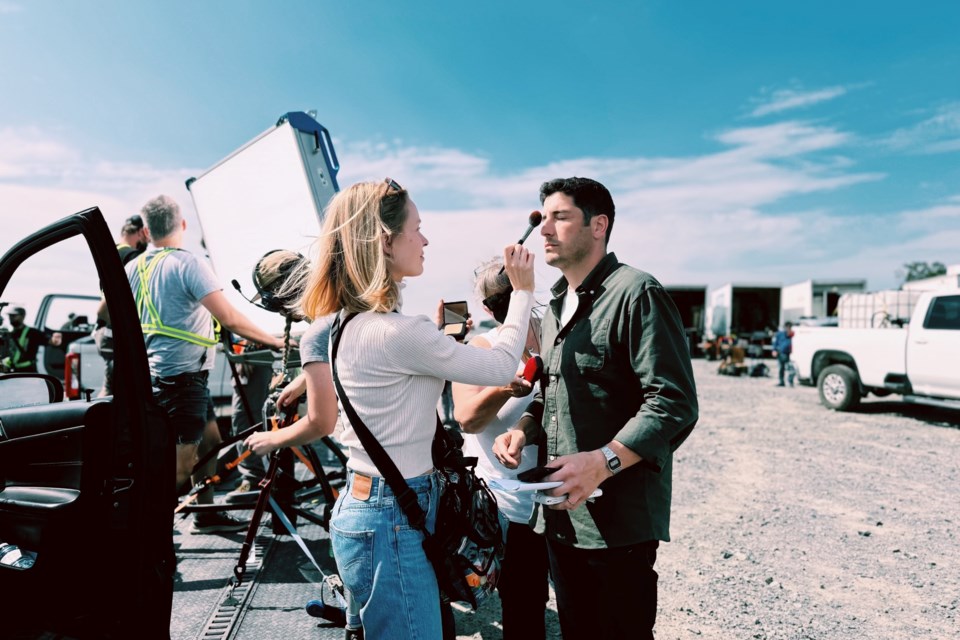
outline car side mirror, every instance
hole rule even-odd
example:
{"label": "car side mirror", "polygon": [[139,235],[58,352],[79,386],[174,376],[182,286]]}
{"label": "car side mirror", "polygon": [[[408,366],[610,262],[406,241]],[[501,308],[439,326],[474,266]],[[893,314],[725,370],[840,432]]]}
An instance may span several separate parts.
{"label": "car side mirror", "polygon": [[57,403],[63,401],[64,393],[62,383],[53,376],[36,373],[15,373],[0,375],[0,410]]}

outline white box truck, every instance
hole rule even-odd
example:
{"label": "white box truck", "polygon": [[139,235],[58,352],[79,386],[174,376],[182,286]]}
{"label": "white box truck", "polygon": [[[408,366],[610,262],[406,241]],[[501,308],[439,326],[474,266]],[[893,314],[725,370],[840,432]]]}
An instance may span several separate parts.
{"label": "white box truck", "polygon": [[754,333],[776,330],[780,323],[780,311],[781,289],[779,285],[742,283],[731,283],[710,292],[706,316],[706,325],[708,336],[714,338],[733,336],[749,338]]}

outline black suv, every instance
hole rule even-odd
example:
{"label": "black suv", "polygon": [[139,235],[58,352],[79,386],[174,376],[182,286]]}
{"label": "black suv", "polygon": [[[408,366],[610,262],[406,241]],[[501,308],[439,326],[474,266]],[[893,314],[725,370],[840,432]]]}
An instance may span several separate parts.
{"label": "black suv", "polygon": [[99,209],[93,208],[65,218],[16,243],[0,260],[0,302],[21,301],[39,291],[59,290],[58,276],[67,270],[89,276],[89,291],[102,286],[113,326],[115,346],[115,396],[64,402],[62,384],[57,377],[40,374],[0,374],[0,549],[6,549],[0,560],[0,637],[143,638],[168,637],[175,565],[171,512],[176,500],[174,489],[175,448],[170,429],[153,403],[146,354],[134,301],[112,237]]}

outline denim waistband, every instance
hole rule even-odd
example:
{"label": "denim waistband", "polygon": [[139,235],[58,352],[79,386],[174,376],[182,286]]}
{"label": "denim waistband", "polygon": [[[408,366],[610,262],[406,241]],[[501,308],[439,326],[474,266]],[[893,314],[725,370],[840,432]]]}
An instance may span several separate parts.
{"label": "denim waistband", "polygon": [[[370,494],[371,498],[394,496],[394,492],[383,477],[375,476],[368,476],[359,472],[351,471],[349,480],[351,485],[357,475],[371,480],[371,487]],[[406,478],[405,481],[412,491],[418,494],[428,493],[436,484],[437,471],[431,471],[431,472],[411,478]]]}

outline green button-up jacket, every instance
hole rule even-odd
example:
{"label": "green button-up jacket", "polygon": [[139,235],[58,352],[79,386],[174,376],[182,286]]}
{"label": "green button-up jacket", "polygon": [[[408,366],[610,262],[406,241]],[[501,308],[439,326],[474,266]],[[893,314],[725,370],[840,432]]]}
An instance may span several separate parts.
{"label": "green button-up jacket", "polygon": [[542,325],[543,386],[527,412],[542,424],[541,444],[545,443],[548,458],[597,449],[615,439],[644,459],[601,484],[603,496],[571,512],[541,508],[534,518],[537,530],[560,542],[582,548],[618,547],[653,540],[669,540],[669,524],[673,451],[688,437],[698,419],[698,403],[685,332],[675,305],[660,283],[651,275],[618,262],[614,253],[608,253],[575,291],[580,303],[568,326],[559,327],[560,309],[568,287],[564,277],[552,287],[553,297]]}

